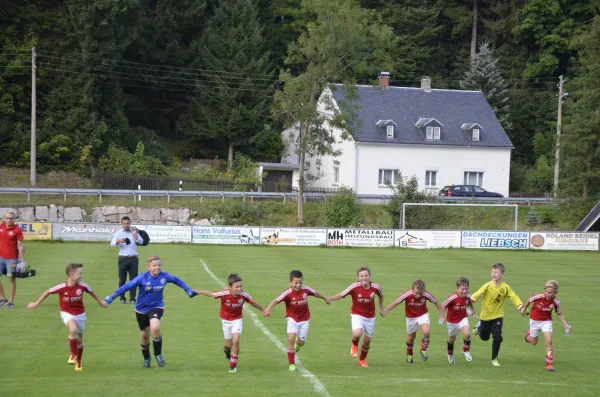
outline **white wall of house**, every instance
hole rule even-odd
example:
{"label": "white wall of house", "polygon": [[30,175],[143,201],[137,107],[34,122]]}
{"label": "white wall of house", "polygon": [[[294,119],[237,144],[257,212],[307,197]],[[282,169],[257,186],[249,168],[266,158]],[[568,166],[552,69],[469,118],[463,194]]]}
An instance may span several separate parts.
{"label": "white wall of house", "polygon": [[[430,189],[437,191],[446,185],[459,184],[465,184],[465,173],[469,173],[470,180],[466,184],[478,184],[486,190],[500,193],[507,197],[509,193],[509,185],[511,150],[507,148],[457,147],[447,147],[423,145],[405,145],[358,143],[358,175],[356,193],[361,194],[390,194],[391,190],[387,186],[380,184],[380,170],[400,170],[404,176],[410,177],[415,174],[419,181],[419,190]],[[426,186],[427,171],[435,172],[435,186]],[[482,183],[476,183],[482,178]]]}

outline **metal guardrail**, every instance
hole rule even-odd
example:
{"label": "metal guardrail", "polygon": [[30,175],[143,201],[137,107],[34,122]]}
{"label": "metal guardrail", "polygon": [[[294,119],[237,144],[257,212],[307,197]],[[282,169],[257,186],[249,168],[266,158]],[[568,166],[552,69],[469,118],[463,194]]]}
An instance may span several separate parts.
{"label": "metal guardrail", "polygon": [[[134,203],[143,196],[152,197],[166,197],[169,204],[172,197],[198,197],[202,203],[203,198],[240,198],[244,199],[249,198],[281,198],[284,202],[288,199],[297,199],[297,193],[293,192],[247,192],[225,191],[188,191],[166,190],[117,190],[95,189],[72,189],[50,188],[0,188],[0,194],[26,194],[29,203],[31,194],[62,195],[65,203],[68,195],[91,196],[98,196],[100,204],[103,196],[132,196]],[[529,204],[554,202],[552,198],[547,197],[533,198],[516,198],[478,197],[456,197],[440,196],[440,201],[448,202],[469,203],[483,202],[490,203],[519,204]],[[384,202],[392,198],[392,195],[358,194],[357,199],[364,202]],[[305,201],[309,199],[324,199],[336,193],[324,193],[306,192],[303,197]]]}

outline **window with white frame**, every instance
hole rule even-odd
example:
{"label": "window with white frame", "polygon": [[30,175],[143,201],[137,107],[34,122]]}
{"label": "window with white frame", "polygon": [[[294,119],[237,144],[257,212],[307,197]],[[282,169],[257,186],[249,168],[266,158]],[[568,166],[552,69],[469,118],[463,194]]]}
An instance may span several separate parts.
{"label": "window with white frame", "polygon": [[426,171],[425,186],[428,187],[436,187],[437,185],[437,171]]}
{"label": "window with white frame", "polygon": [[472,130],[472,140],[475,141],[479,141],[480,139],[480,130],[477,128],[476,128]]}
{"label": "window with white frame", "polygon": [[464,172],[464,184],[467,185],[474,185],[478,186],[483,187],[483,177],[484,173],[482,172],[478,172],[466,171],[468,172]]}
{"label": "window with white frame", "polygon": [[388,169],[379,169],[379,173],[378,184],[381,186],[386,186],[387,181],[388,182],[394,185],[395,181],[395,174],[396,170]]}
{"label": "window with white frame", "polygon": [[434,127],[433,139],[436,140],[442,139],[441,138],[441,127]]}
{"label": "window with white frame", "polygon": [[427,128],[426,126],[426,138],[427,140],[431,140],[433,139],[434,129],[432,126],[428,126]]}
{"label": "window with white frame", "polygon": [[388,125],[386,129],[386,135],[388,139],[393,138],[394,138],[394,126],[392,125]]}
{"label": "window with white frame", "polygon": [[339,184],[340,176],[340,170],[339,165],[337,165],[333,167],[334,173],[334,182],[332,182],[336,185]]}

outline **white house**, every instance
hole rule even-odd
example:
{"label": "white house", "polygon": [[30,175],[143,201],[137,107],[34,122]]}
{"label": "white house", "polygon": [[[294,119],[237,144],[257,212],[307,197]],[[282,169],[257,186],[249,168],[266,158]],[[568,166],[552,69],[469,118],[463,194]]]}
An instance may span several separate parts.
{"label": "white house", "polygon": [[[343,153],[338,157],[324,156],[318,159],[307,157],[305,167],[310,173],[323,175],[319,179],[311,183],[311,187],[327,188],[345,186],[352,188],[358,194],[391,194],[390,189],[385,184],[386,179],[394,182],[395,169],[401,171],[404,176],[416,175],[420,189],[438,190],[447,185],[458,184],[477,185],[487,190],[508,196],[511,152],[514,147],[481,91],[431,89],[431,79],[422,78],[421,88],[390,87],[388,73],[381,73],[379,86],[357,86],[360,125],[353,133],[353,140],[338,142],[335,147]],[[292,185],[297,186],[298,154],[294,152],[298,130],[292,129],[284,132],[289,143],[280,163],[261,163],[261,170],[267,170],[269,175],[274,171],[277,178],[286,173]],[[322,95],[332,95],[337,102],[344,97],[340,86],[333,84]],[[340,137],[339,131],[331,130],[335,137]]]}

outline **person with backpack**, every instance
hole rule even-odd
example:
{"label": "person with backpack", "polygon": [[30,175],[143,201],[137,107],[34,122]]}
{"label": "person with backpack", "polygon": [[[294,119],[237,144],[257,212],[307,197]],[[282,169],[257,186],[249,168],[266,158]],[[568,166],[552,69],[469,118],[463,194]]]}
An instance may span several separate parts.
{"label": "person with backpack", "polygon": [[[122,229],[116,232],[113,237],[110,244],[111,247],[119,247],[118,269],[119,281],[119,288],[126,283],[128,274],[130,281],[138,276],[138,269],[139,261],[137,249],[137,245],[143,245],[144,241],[138,229],[131,227],[131,219],[125,215],[121,220]],[[128,303],[136,304],[136,297],[137,291],[135,287],[129,290],[130,298]],[[120,295],[120,304],[126,304],[125,292]]]}

